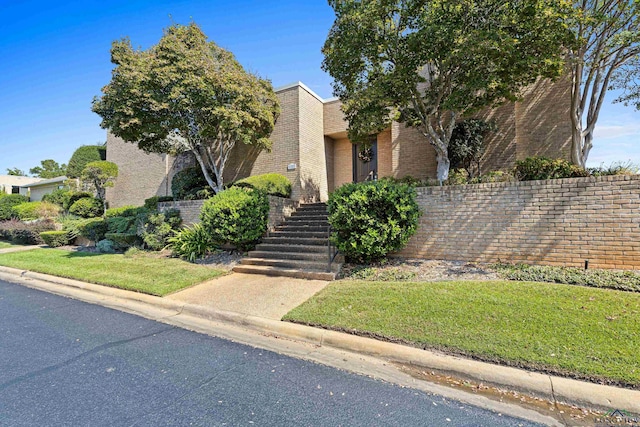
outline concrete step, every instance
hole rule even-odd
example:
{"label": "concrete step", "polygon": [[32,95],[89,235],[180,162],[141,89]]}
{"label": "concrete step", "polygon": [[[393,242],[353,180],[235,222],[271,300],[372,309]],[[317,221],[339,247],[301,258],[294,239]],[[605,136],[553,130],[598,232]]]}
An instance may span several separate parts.
{"label": "concrete step", "polygon": [[255,249],[256,251],[273,252],[300,253],[315,253],[320,254],[326,256],[327,252],[326,240],[324,245],[305,245],[285,244],[281,244],[275,243],[269,244],[261,243],[257,245]]}
{"label": "concrete step", "polygon": [[[275,237],[266,237],[262,238],[262,244],[271,244],[294,245],[306,245],[321,246],[326,249],[327,245],[327,241],[326,237],[322,238],[312,237],[297,237],[277,236]],[[273,232],[269,234],[272,236],[277,233]]]}
{"label": "concrete step", "polygon": [[322,239],[326,242],[329,237],[329,233],[325,231],[299,230],[294,230],[289,229],[285,230],[279,230],[273,231],[269,233],[269,237],[284,237],[298,239]]}
{"label": "concrete step", "polygon": [[267,251],[256,250],[248,252],[248,256],[251,258],[270,259],[289,260],[313,261],[317,262],[328,261],[328,255],[326,251],[320,252],[295,252],[273,251]]}
{"label": "concrete step", "polygon": [[301,215],[291,214],[293,215],[284,220],[288,223],[307,222],[319,222],[328,224],[328,220],[326,215]]}
{"label": "concrete step", "polygon": [[316,225],[290,225],[286,222],[284,225],[280,225],[275,227],[276,233],[277,231],[290,232],[320,232],[324,233],[328,235],[328,226]]}
{"label": "concrete step", "polygon": [[320,261],[296,260],[278,259],[248,258],[243,258],[240,263],[242,265],[255,265],[277,267],[282,268],[315,271],[320,271],[322,272],[327,270],[328,259]]}
{"label": "concrete step", "polygon": [[260,274],[272,276],[278,276],[298,278],[313,280],[324,280],[328,281],[335,280],[337,272],[308,271],[297,269],[273,267],[268,266],[246,265],[236,265],[233,269],[234,272],[253,274]]}

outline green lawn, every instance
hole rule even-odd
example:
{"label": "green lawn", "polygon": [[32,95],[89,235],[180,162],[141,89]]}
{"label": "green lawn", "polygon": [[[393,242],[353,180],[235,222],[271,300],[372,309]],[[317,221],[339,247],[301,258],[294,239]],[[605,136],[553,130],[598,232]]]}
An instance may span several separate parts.
{"label": "green lawn", "polygon": [[182,289],[225,274],[225,272],[175,259],[153,257],[143,254],[132,256],[128,256],[116,254],[98,254],[51,249],[35,249],[28,251],[4,254],[0,254],[0,265],[22,269],[85,281],[154,295],[163,296]]}
{"label": "green lawn", "polygon": [[285,320],[349,331],[358,334],[373,334],[384,339],[399,339],[412,345],[472,356],[480,359],[637,388],[640,384],[640,294],[611,290],[543,283],[501,281],[481,282],[433,282],[429,283],[338,281],[286,315]]}
{"label": "green lawn", "polygon": [[3,241],[0,241],[0,249],[2,249],[9,248],[13,246],[11,243]]}

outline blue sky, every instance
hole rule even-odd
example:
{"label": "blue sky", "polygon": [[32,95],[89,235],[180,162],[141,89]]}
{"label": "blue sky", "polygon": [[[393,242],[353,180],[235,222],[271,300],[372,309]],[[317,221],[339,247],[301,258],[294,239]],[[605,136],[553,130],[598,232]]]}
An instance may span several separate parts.
{"label": "blue sky", "polygon": [[[0,15],[3,19],[0,28],[0,174],[4,174],[9,167],[17,167],[25,171],[39,164],[40,160],[51,158],[65,164],[75,149],[81,145],[105,142],[106,132],[99,127],[99,117],[90,111],[91,100],[109,80],[112,66],[108,58],[111,41],[128,36],[135,46],[146,48],[156,43],[162,35],[162,29],[174,23],[187,24],[192,20],[198,23],[211,40],[234,53],[245,68],[270,79],[276,87],[300,80],[325,99],[331,96],[331,78],[320,69],[322,58],[320,50],[335,16],[325,0],[287,1],[139,1],[31,1],[0,0]],[[640,164],[640,113],[630,108],[607,103],[601,115],[594,148],[589,163],[593,165],[629,160]]]}

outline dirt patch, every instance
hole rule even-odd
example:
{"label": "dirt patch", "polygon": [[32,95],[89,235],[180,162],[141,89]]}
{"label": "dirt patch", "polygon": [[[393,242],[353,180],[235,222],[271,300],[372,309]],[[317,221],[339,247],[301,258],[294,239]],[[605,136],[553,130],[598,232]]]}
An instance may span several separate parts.
{"label": "dirt patch", "polygon": [[198,259],[195,263],[222,270],[231,271],[233,267],[237,265],[243,257],[242,254],[235,251],[218,251],[205,257],[201,259]]}
{"label": "dirt patch", "polygon": [[497,273],[489,268],[488,264],[472,263],[461,261],[452,261],[430,260],[398,258],[391,258],[381,263],[367,265],[351,264],[344,264],[341,274],[341,278],[359,280],[403,280],[426,281],[459,280],[494,280],[499,279]]}

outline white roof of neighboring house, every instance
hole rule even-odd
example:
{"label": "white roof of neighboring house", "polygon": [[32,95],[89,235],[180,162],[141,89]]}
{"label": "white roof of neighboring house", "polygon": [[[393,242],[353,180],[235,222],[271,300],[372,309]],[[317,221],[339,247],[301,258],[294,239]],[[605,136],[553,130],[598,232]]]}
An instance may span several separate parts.
{"label": "white roof of neighboring house", "polygon": [[37,178],[25,176],[4,175],[0,175],[0,185],[4,184],[5,185],[16,185],[21,186],[41,181],[41,178]]}
{"label": "white roof of neighboring house", "polygon": [[21,185],[22,188],[29,188],[59,183],[64,183],[68,178],[65,176],[61,176],[55,178],[40,180],[42,179],[38,179],[38,181],[30,184]]}

